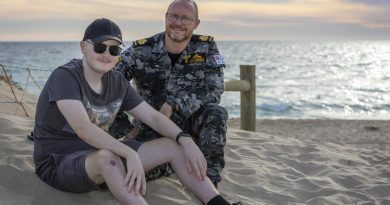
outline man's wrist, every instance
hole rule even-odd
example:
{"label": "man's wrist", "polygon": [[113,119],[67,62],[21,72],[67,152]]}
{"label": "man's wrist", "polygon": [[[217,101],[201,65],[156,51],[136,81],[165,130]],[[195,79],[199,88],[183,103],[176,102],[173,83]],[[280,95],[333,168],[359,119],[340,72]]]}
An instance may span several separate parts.
{"label": "man's wrist", "polygon": [[176,135],[176,142],[180,145],[181,145],[180,140],[180,139],[184,137],[184,138],[188,138],[192,139],[192,136],[183,132],[182,130],[181,132]]}

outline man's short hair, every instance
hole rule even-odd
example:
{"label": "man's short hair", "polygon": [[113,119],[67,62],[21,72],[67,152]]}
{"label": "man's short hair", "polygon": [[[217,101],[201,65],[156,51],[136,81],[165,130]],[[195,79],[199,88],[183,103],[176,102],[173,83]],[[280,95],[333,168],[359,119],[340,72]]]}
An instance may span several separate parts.
{"label": "man's short hair", "polygon": [[195,11],[195,18],[198,19],[198,8],[197,3],[193,0],[173,0],[175,1],[171,2],[167,10],[167,13],[173,5],[178,2],[185,2],[193,4]]}

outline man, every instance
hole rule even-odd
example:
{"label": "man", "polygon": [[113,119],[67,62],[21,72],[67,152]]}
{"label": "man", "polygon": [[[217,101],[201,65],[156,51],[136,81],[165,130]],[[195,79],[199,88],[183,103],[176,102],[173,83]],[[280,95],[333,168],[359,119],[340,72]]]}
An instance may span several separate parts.
{"label": "man", "polygon": [[[224,89],[223,69],[225,66],[223,58],[220,54],[212,37],[206,36],[194,35],[193,31],[199,26],[198,9],[197,4],[192,0],[175,0],[168,7],[165,18],[166,30],[149,38],[135,41],[132,46],[121,54],[122,61],[118,63],[115,69],[123,73],[128,80],[134,80],[139,94],[150,104],[177,124],[186,134],[191,134],[207,159],[207,175],[216,186],[221,180],[221,171],[224,166],[224,147],[226,143],[226,127],[227,113],[226,109],[218,105]],[[140,128],[137,140],[146,141],[160,137],[159,135],[148,127],[141,124],[136,127]],[[164,166],[150,172],[147,179],[155,179],[161,176],[171,174],[169,166]],[[117,119],[118,123],[122,119]]]}
{"label": "man", "polygon": [[[69,192],[81,193],[108,188],[116,199],[122,204],[129,204],[146,205],[147,203],[143,197],[146,191],[145,172],[160,164],[169,162],[172,166],[181,182],[195,194],[206,205],[226,205],[230,204],[220,196],[210,181],[206,177],[206,161],[201,152],[189,135],[184,135],[179,127],[144,101],[129,84],[127,80],[119,73],[112,70],[117,61],[122,41],[121,31],[115,23],[107,19],[97,19],[88,26],[80,45],[83,59],[74,59],[53,71],[40,95],[37,105],[34,133],[34,159],[37,175],[45,182],[55,188]],[[129,113],[166,137],[143,143],[135,140],[118,141],[106,133],[120,110],[128,110]]]}

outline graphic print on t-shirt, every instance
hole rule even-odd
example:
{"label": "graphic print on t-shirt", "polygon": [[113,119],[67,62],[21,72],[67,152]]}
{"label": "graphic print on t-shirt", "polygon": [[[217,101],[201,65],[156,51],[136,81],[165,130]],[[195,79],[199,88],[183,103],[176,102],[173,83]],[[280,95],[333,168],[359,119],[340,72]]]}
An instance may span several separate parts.
{"label": "graphic print on t-shirt", "polygon": [[87,98],[83,98],[83,104],[88,114],[90,121],[102,129],[106,131],[107,131],[115,119],[116,116],[120,108],[122,103],[122,99],[118,99],[108,104],[103,106],[99,106],[91,105]]}

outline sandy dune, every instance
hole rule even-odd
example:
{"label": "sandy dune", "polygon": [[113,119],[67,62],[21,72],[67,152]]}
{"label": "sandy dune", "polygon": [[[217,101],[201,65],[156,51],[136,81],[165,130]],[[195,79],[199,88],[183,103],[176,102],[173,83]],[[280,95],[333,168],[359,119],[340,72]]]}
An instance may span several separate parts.
{"label": "sandy dune", "polygon": [[[390,150],[388,149],[389,135],[388,121],[352,121],[320,120],[303,121],[297,120],[286,120],[259,121],[258,132],[248,132],[235,129],[239,120],[231,120],[228,132],[228,140],[226,150],[226,159],[227,163],[223,173],[224,178],[219,189],[225,197],[234,201],[240,200],[245,204],[381,204],[390,204]],[[50,187],[41,181],[34,173],[34,165],[32,159],[33,143],[26,139],[26,135],[32,130],[34,122],[32,117],[28,117],[19,110],[15,113],[16,105],[11,103],[0,103],[0,205],[14,205],[34,204],[38,205],[99,204],[118,204],[109,192],[93,192],[86,194],[75,194],[62,192]],[[182,186],[175,176],[148,183],[146,200],[151,204],[201,204],[189,191]],[[12,101],[12,95],[8,88],[1,83],[0,96],[0,101]],[[34,106],[30,103],[29,108],[30,116],[34,115]],[[32,102],[36,99],[32,96],[25,96],[24,100]]]}

